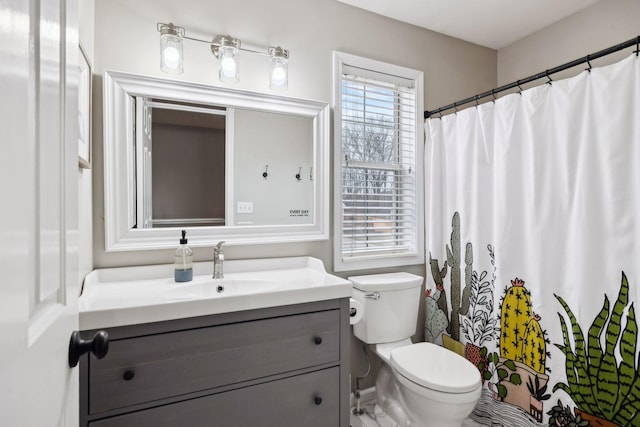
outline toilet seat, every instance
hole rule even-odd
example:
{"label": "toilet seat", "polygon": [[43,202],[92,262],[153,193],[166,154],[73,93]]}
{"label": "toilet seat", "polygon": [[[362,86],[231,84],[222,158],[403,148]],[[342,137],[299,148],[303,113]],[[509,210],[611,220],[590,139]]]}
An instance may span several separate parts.
{"label": "toilet seat", "polygon": [[414,383],[426,388],[447,393],[468,393],[481,387],[481,379],[479,371],[473,364],[463,357],[447,349],[431,343],[418,343],[398,348],[391,351],[390,364],[398,373]]}

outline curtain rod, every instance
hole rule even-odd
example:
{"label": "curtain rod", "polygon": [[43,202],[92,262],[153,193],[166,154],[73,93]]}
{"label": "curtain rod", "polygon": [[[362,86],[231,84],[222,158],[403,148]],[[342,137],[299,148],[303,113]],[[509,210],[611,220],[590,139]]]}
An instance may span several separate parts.
{"label": "curtain rod", "polygon": [[640,50],[640,36],[608,48],[561,65],[533,75],[499,87],[453,103],[430,111],[424,111],[425,120],[435,114],[441,113],[446,110],[455,109],[459,106],[475,101],[476,103],[479,99],[491,96],[495,97],[497,93],[517,87],[521,89],[520,86],[527,83],[547,77],[551,83],[550,75],[557,73],[584,63],[589,64],[589,71],[591,67],[590,61],[619,51],[635,45],[637,49],[634,51],[638,57]]}

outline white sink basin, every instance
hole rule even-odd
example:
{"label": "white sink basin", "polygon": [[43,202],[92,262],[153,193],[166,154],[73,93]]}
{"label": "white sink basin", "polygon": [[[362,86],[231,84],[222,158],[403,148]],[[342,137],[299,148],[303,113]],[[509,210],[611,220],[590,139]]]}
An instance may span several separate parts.
{"label": "white sink basin", "polygon": [[79,300],[80,320],[80,330],[87,330],[199,316],[340,298],[351,297],[351,284],[347,280],[328,274],[320,260],[308,257],[251,260],[238,260],[224,261],[224,279],[212,279],[212,262],[194,263],[194,277],[191,282],[177,283],[173,281],[173,265],[116,268],[95,270],[86,277],[82,294]]}
{"label": "white sink basin", "polygon": [[164,293],[164,297],[171,300],[176,299],[188,299],[211,298],[234,295],[270,292],[286,289],[286,283],[275,280],[268,280],[256,278],[239,278],[229,275],[222,279],[214,279],[203,276],[197,277],[195,281],[188,282],[184,284],[178,284]]}

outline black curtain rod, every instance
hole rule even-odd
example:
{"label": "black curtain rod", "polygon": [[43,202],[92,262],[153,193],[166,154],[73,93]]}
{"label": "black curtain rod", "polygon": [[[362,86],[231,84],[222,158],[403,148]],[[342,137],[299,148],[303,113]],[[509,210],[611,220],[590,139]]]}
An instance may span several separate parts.
{"label": "black curtain rod", "polygon": [[450,109],[455,109],[459,106],[470,103],[489,96],[495,97],[497,93],[517,87],[521,89],[520,86],[527,83],[547,77],[551,83],[550,75],[554,74],[581,64],[589,63],[589,71],[591,67],[590,61],[616,52],[633,46],[637,46],[635,52],[637,56],[640,51],[640,35],[635,38],[586,56],[547,70],[533,75],[499,87],[453,103],[437,109],[429,111],[424,111],[424,118],[426,119],[434,115]]}

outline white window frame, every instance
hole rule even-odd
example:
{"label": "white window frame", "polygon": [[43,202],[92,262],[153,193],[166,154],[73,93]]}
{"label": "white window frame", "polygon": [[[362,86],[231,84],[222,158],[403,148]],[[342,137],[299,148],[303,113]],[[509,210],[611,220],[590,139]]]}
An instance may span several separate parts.
{"label": "white window frame", "polygon": [[[334,228],[333,238],[334,246],[334,271],[345,271],[403,266],[421,264],[425,263],[424,248],[424,170],[423,89],[423,72],[416,70],[354,55],[341,52],[334,50],[333,57],[334,78],[333,82],[334,94],[333,98],[334,118],[334,160],[333,164],[334,174],[333,188],[334,198],[333,224]],[[351,256],[347,258],[343,257],[343,214],[342,179],[343,175],[342,120],[342,99],[341,90],[343,71],[345,66],[363,69],[365,75],[367,70],[414,81],[416,107],[415,114],[415,190],[415,227],[416,239],[415,250],[397,254]]]}

